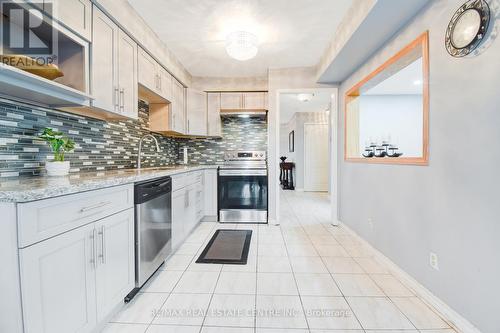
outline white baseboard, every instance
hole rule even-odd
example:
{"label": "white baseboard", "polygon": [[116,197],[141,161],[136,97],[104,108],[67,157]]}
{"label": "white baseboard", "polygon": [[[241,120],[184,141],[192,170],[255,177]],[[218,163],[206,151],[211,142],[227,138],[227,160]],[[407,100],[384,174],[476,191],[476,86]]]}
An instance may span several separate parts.
{"label": "white baseboard", "polygon": [[368,242],[345,224],[341,222],[339,222],[341,226],[345,228],[349,233],[357,239],[365,246],[372,250],[375,254],[375,258],[388,267],[390,271],[408,287],[412,289],[419,298],[437,311],[457,332],[464,333],[481,333],[479,329],[450,307],[397,265],[382,253],[375,248]]}

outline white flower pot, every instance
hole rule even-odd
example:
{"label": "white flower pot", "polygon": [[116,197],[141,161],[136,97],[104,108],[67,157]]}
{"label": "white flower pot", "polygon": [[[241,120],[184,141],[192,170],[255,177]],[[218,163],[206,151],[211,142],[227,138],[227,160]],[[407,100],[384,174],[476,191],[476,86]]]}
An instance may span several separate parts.
{"label": "white flower pot", "polygon": [[45,165],[45,168],[47,172],[48,176],[65,176],[69,174],[70,167],[70,163],[71,162],[67,161],[62,162],[58,161],[53,162],[47,161]]}

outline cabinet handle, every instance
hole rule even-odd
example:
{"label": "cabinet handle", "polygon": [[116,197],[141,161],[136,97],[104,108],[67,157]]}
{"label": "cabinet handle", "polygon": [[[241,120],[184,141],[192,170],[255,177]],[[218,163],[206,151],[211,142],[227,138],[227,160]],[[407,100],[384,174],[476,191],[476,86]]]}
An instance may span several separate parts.
{"label": "cabinet handle", "polygon": [[188,134],[190,130],[190,122],[191,121],[187,120],[187,130]]}
{"label": "cabinet handle", "polygon": [[124,88],[120,89],[120,108],[123,112],[124,108]]}
{"label": "cabinet handle", "polygon": [[97,238],[95,229],[93,229],[91,237],[92,241],[92,257],[91,262],[93,265],[95,270],[97,267],[97,259],[96,238]]}
{"label": "cabinet handle", "polygon": [[84,213],[89,211],[104,207],[105,206],[111,204],[111,201],[107,201],[105,202],[101,202],[97,204],[90,206],[84,207],[80,209],[80,213]]}
{"label": "cabinet handle", "polygon": [[114,97],[113,97],[114,99],[113,104],[114,102],[115,109],[119,107],[119,91],[118,87],[115,87],[114,90]]}
{"label": "cabinet handle", "polygon": [[98,234],[101,236],[101,253],[99,256],[101,259],[101,263],[104,264],[106,263],[106,257],[105,253],[106,249],[105,244],[105,226],[101,226],[101,229]]}
{"label": "cabinet handle", "polygon": [[159,90],[163,89],[162,88],[162,82],[161,77],[162,76],[158,75],[159,86]]}

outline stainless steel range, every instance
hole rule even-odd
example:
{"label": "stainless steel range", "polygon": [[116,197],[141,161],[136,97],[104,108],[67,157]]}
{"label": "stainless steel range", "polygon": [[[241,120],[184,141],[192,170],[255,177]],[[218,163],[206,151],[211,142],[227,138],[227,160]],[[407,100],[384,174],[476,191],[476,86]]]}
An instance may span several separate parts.
{"label": "stainless steel range", "polygon": [[225,162],[219,169],[218,186],[219,192],[218,196],[219,216],[219,221],[229,223],[268,223],[268,181],[267,160],[265,151],[227,151],[225,154]]}

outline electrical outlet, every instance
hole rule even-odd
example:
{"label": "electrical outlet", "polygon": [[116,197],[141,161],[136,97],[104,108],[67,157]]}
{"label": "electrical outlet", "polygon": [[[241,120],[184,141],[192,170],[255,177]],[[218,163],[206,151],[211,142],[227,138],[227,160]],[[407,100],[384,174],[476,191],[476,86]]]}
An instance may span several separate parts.
{"label": "electrical outlet", "polygon": [[430,266],[436,270],[439,270],[439,263],[437,254],[436,254],[432,252],[430,254]]}
{"label": "electrical outlet", "polygon": [[373,229],[373,222],[372,218],[368,218],[368,225],[371,226],[369,227]]}

